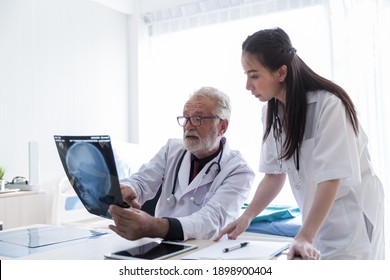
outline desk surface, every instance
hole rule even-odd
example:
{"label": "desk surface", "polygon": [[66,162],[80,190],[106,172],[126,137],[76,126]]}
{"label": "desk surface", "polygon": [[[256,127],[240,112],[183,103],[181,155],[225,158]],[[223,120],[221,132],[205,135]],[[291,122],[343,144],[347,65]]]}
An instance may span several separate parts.
{"label": "desk surface", "polygon": [[[122,238],[115,233],[109,232],[109,233],[91,238],[75,240],[54,245],[45,246],[46,248],[35,249],[19,246],[18,250],[20,250],[18,257],[11,257],[3,252],[7,252],[7,244],[0,241],[0,259],[24,259],[47,260],[101,260],[105,259],[104,255],[113,252],[122,250],[146,243],[155,240],[150,238],[144,238],[134,241],[130,241]],[[260,234],[245,232],[238,239],[253,240],[286,241],[291,241],[291,238],[278,236]],[[210,246],[214,242],[210,240],[188,240],[187,243],[195,244],[198,245],[197,249],[175,256],[169,259],[181,259],[186,255]],[[13,230],[8,230],[4,232],[9,232]]]}

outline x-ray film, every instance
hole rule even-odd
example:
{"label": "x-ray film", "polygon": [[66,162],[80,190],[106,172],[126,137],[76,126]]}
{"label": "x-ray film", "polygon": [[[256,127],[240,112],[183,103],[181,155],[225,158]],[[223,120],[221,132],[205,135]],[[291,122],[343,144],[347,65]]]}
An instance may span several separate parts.
{"label": "x-ray film", "polygon": [[123,207],[129,207],[122,198],[110,137],[108,135],[88,136],[63,136],[55,135],[54,137],[58,152],[66,174],[74,190],[85,207],[90,213],[107,218],[112,218],[108,212],[109,205],[114,204]]}

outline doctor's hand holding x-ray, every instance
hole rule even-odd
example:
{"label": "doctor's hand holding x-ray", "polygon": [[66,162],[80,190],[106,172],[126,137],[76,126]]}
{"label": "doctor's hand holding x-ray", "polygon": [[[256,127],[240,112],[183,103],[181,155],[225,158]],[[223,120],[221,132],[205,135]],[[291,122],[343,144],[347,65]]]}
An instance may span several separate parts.
{"label": "doctor's hand holding x-ray", "polygon": [[[255,174],[238,151],[231,150],[224,136],[229,124],[231,109],[229,98],[226,94],[212,87],[203,87],[193,93],[185,104],[182,116],[177,117],[177,122],[183,129],[183,139],[170,139],[150,161],[142,166],[139,171],[121,180],[122,195],[124,200],[132,207],[124,209],[114,205],[110,206],[109,210],[115,224],[109,227],[122,237],[132,240],[144,237],[158,237],[168,240],[211,239],[215,238],[220,230],[239,215],[241,207],[248,197]],[[154,216],[142,211],[141,205],[155,197],[160,188],[161,192],[155,208]]]}
{"label": "doctor's hand holding x-ray", "polygon": [[168,220],[156,218],[141,210],[141,204],[138,202],[136,193],[133,187],[121,185],[122,199],[132,207],[126,209],[112,205],[109,210],[117,226],[110,226],[111,229],[124,238],[131,240],[135,240],[146,236],[151,237],[161,237],[166,236],[169,225]]}
{"label": "doctor's hand holding x-ray", "polygon": [[130,186],[120,185],[122,197],[125,202],[130,206],[137,209],[141,209],[141,205],[138,201],[137,199],[137,195],[134,189]]}

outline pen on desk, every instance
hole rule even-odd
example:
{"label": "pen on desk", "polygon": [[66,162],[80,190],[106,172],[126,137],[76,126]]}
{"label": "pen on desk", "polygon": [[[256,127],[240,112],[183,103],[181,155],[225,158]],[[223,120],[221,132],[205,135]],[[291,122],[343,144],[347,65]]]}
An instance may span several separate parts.
{"label": "pen on desk", "polygon": [[236,245],[229,247],[223,249],[224,254],[225,253],[238,249],[242,248],[248,245],[250,243],[248,242],[242,242],[244,243],[240,243]]}
{"label": "pen on desk", "polygon": [[284,252],[288,249],[289,249],[291,244],[289,243],[287,244],[285,244],[287,245],[281,248],[277,251],[274,253],[273,257],[279,257]]}

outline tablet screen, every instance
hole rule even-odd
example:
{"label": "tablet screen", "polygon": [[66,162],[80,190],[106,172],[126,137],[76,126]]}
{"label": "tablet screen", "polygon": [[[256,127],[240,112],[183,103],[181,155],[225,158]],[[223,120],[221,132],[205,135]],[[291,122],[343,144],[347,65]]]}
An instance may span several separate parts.
{"label": "tablet screen", "polygon": [[179,243],[177,242],[161,241],[163,242],[152,242],[132,248],[126,250],[115,252],[110,255],[106,256],[110,258],[121,259],[145,259],[149,260],[160,259],[164,259],[193,249],[197,247],[196,245],[192,244]]}

